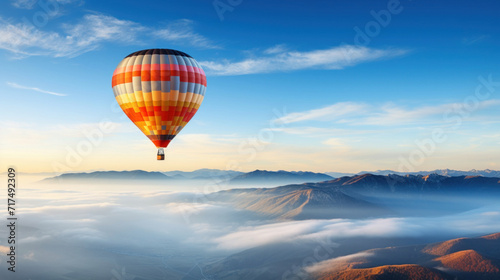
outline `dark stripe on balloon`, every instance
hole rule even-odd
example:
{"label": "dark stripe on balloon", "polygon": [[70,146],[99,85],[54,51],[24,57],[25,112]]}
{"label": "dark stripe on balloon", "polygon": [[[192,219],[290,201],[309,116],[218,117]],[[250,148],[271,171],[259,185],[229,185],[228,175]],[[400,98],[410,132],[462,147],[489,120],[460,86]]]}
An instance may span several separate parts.
{"label": "dark stripe on balloon", "polygon": [[192,58],[191,56],[183,52],[171,49],[146,49],[148,50],[143,50],[135,52],[127,56],[126,57],[126,58],[134,56],[150,54],[156,54],[173,55],[177,55]]}

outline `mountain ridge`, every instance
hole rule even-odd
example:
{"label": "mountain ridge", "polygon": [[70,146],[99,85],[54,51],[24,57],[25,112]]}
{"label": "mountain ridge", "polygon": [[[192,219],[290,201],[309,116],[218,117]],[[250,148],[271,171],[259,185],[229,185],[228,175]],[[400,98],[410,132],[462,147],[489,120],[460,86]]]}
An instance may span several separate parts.
{"label": "mountain ridge", "polygon": [[161,180],[170,179],[172,178],[160,172],[154,171],[150,172],[142,170],[134,170],[130,171],[97,171],[86,173],[66,173],[56,176],[43,179],[41,182],[52,182],[62,180],[62,181],[81,180]]}
{"label": "mountain ridge", "polygon": [[286,171],[282,170],[276,171],[258,170],[253,171],[239,175],[229,180],[229,184],[240,185],[244,185],[260,183],[270,183],[285,184],[296,183],[317,182],[329,180],[334,179],[334,178],[328,175],[321,173],[316,173],[308,171]]}
{"label": "mountain ridge", "polygon": [[500,191],[500,178],[494,177],[472,176],[461,176],[449,177],[435,174],[423,175],[407,175],[403,176],[391,174],[392,175],[376,175],[369,173],[350,177],[348,176],[337,178],[333,180],[315,183],[310,183],[302,184],[308,186],[323,187],[338,188],[348,192],[356,192],[365,194],[382,193],[407,192],[421,192],[472,191]]}
{"label": "mountain ridge", "polygon": [[275,171],[257,170],[246,173],[230,170],[206,169],[199,169],[191,172],[175,171],[166,172],[138,170],[126,171],[98,171],[88,172],[64,173],[57,176],[46,178],[41,181],[45,182],[71,180],[81,180],[85,179],[100,180],[122,180],[137,179],[160,180],[168,179],[173,180],[205,180],[226,181],[232,184],[238,185],[261,184],[265,183],[270,184],[279,185],[310,182],[316,182],[333,179],[333,177],[324,174],[305,171]]}
{"label": "mountain ridge", "polygon": [[424,175],[435,174],[445,176],[463,176],[461,175],[470,176],[500,177],[500,170],[496,170],[486,169],[482,170],[472,169],[468,171],[455,170],[451,169],[434,169],[436,170],[426,171],[400,172],[399,171],[389,170],[362,171],[357,173],[328,172],[324,172],[324,173],[334,177],[352,176],[365,174],[384,175],[394,174],[397,175]]}
{"label": "mountain ridge", "polygon": [[293,185],[270,188],[236,189],[226,190],[211,194],[206,197],[213,201],[218,201],[229,202],[237,208],[242,209],[249,210],[271,218],[300,220],[309,219],[355,218],[386,215],[391,212],[384,207],[346,194],[338,189],[303,185]]}
{"label": "mountain ridge", "polygon": [[[396,247],[390,247],[367,250],[356,253],[367,256],[362,259],[354,259],[350,261],[345,261],[342,266],[330,266],[326,264],[335,264],[333,260],[327,260],[319,269],[312,272],[314,279],[353,279],[352,277],[358,275],[358,279],[393,279],[393,273],[386,271],[381,271],[381,268],[402,265],[406,266],[404,279],[458,279],[493,279],[500,279],[500,233],[471,238],[458,238],[430,244]],[[419,275],[417,278],[410,275]],[[438,274],[434,273],[439,270]]]}

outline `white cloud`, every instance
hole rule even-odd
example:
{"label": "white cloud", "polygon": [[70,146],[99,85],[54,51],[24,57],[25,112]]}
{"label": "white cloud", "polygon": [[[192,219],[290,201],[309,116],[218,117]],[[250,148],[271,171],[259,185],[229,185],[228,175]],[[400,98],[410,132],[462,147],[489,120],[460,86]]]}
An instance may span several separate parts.
{"label": "white cloud", "polygon": [[29,213],[36,212],[58,212],[62,211],[67,213],[74,210],[75,211],[79,211],[83,209],[101,210],[104,208],[108,208],[111,206],[117,205],[112,203],[103,202],[101,203],[89,203],[85,204],[63,205],[48,205],[36,207],[28,208],[30,207],[23,209],[23,212]]}
{"label": "white cloud", "polygon": [[[357,125],[381,125],[408,124],[414,122],[427,122],[429,117],[440,116],[440,122],[444,122],[442,116],[447,112],[453,112],[457,114],[461,112],[472,114],[472,112],[494,106],[500,105],[500,100],[487,100],[477,102],[472,109],[468,109],[467,105],[463,103],[450,103],[412,108],[407,108],[390,103],[379,106],[353,102],[339,102],[326,107],[300,112],[290,113],[273,121],[277,122],[286,123],[286,124],[304,121],[333,121]],[[344,119],[343,116],[349,116],[348,120]]]}
{"label": "white cloud", "polygon": [[25,238],[20,239],[19,242],[25,244],[25,243],[38,242],[47,239],[51,238],[51,236],[49,235],[44,235],[40,236],[29,236]]}
{"label": "white cloud", "polygon": [[66,94],[58,93],[41,89],[36,87],[32,87],[20,85],[16,83],[8,82],[6,84],[14,88],[29,90],[36,91],[42,93],[58,96],[66,96]]}
{"label": "white cloud", "polygon": [[199,47],[214,48],[213,44],[206,38],[192,30],[192,22],[188,20],[175,21],[163,29],[147,27],[133,21],[117,19],[111,16],[96,13],[85,15],[77,24],[63,24],[61,32],[49,31],[44,31],[26,23],[11,23],[0,18],[0,49],[4,49],[16,54],[20,57],[43,55],[57,57],[74,57],[101,47],[105,43],[119,43],[136,45],[159,38],[168,42],[184,43]]}
{"label": "white cloud", "polygon": [[319,222],[314,220],[310,220],[305,222],[300,221],[286,222],[272,224],[253,227],[248,227],[242,228],[235,232],[219,237],[214,240],[217,244],[217,248],[225,250],[241,250],[272,243],[289,241],[302,235],[313,232],[317,229]]}
{"label": "white cloud", "polygon": [[337,138],[330,138],[322,142],[324,144],[331,147],[336,150],[344,152],[347,152],[351,150],[351,147],[345,143],[341,139]]}
{"label": "white cloud", "polygon": [[361,134],[378,133],[384,132],[380,129],[366,130],[358,130],[354,131],[350,129],[331,128],[327,128],[310,126],[303,126],[301,127],[290,127],[276,128],[272,128],[266,129],[271,131],[287,133],[287,134],[302,135],[314,137],[320,136],[337,135],[335,136],[344,135],[351,136],[355,134],[357,135]]}
{"label": "white cloud", "polygon": [[500,216],[500,212],[496,211],[492,211],[490,212],[486,212],[482,213],[482,215],[491,216]]}
{"label": "white cloud", "polygon": [[468,109],[467,105],[463,103],[451,103],[429,106],[424,106],[411,109],[402,108],[392,104],[387,104],[381,107],[381,111],[375,112],[360,123],[362,124],[377,125],[383,125],[398,124],[418,121],[431,116],[442,116],[447,112],[464,112],[464,114],[469,114],[474,111],[483,109],[492,106],[500,105],[500,100],[485,100],[477,103],[477,107],[474,110]]}
{"label": "white cloud", "polygon": [[400,218],[388,218],[386,219],[360,220],[334,219],[330,220],[311,220],[284,222],[252,227],[247,227],[241,228],[235,232],[225,235],[215,239],[219,249],[232,250],[237,249],[241,250],[272,243],[283,242],[298,240],[310,240],[317,241],[332,237],[336,238],[366,236],[388,236],[401,234],[404,230],[405,220]]}
{"label": "white cloud", "polygon": [[23,258],[27,260],[35,260],[34,255],[35,257],[34,251],[33,253],[32,251],[28,253],[23,255]]}
{"label": "white cloud", "polygon": [[72,228],[63,230],[60,235],[62,237],[69,240],[85,240],[94,241],[104,240],[104,238],[105,234],[103,233],[98,229],[91,228],[87,227],[82,227],[80,228]]}
{"label": "white cloud", "polygon": [[220,48],[215,45],[207,38],[193,31],[193,21],[186,19],[181,19],[168,24],[166,28],[156,30],[154,33],[157,37],[168,41],[189,42],[191,45],[199,47],[208,48]]}
{"label": "white cloud", "polygon": [[12,0],[12,5],[17,8],[24,9],[32,9],[35,4],[36,4],[37,0]]}
{"label": "white cloud", "polygon": [[326,239],[335,240],[343,238],[366,237],[412,237],[432,235],[438,233],[452,235],[458,233],[462,235],[474,235],[500,231],[497,215],[483,215],[486,213],[498,210],[496,206],[490,206],[451,216],[437,217],[431,217],[385,218],[362,220],[339,219],[325,220],[311,220],[284,222],[251,227],[243,227],[233,232],[214,239],[218,249],[229,250],[242,250],[254,247],[273,243],[295,241],[317,241]]}
{"label": "white cloud", "polygon": [[333,237],[337,238],[342,237],[369,236],[389,236],[403,229],[404,221],[400,218],[389,218],[387,219],[377,219],[362,221],[341,219],[325,220],[312,220],[285,222],[271,224],[253,227],[245,227],[240,229],[235,232],[216,238],[215,241],[218,245],[217,248],[225,250],[242,250],[271,243],[284,242],[298,240],[324,240],[325,237]]}
{"label": "white cloud", "polygon": [[[36,0],[11,0],[11,3],[14,7],[22,9],[33,9],[36,3],[40,1]],[[74,2],[82,2],[82,0],[47,0],[42,2],[44,3],[42,4],[46,4],[50,2],[55,3],[64,4],[68,4]]]}
{"label": "white cloud", "polygon": [[68,45],[75,48],[74,52],[89,51],[98,47],[100,42],[109,41],[129,42],[136,40],[139,34],[138,33],[145,30],[140,24],[126,20],[120,20],[111,16],[108,16],[100,14],[89,14],[84,16],[83,20],[80,23],[73,26],[67,25],[66,28],[68,34],[65,38]]}
{"label": "white cloud", "polygon": [[214,205],[213,204],[193,203],[170,203],[166,205],[167,212],[168,211],[174,213],[178,213],[182,214],[187,213],[191,214],[198,213],[213,209],[218,209],[222,207]]}
{"label": "white cloud", "polygon": [[264,51],[265,54],[274,54],[286,52],[288,50],[284,44],[280,44],[273,47],[269,48],[265,50]]}
{"label": "white cloud", "polygon": [[103,131],[100,127],[106,127],[106,133],[102,133],[105,135],[119,133],[138,132],[137,128],[130,123],[120,123],[108,121],[104,119],[99,123],[75,123],[64,125],[60,124],[43,126],[44,125],[36,125],[32,123],[0,121],[3,131],[10,137],[4,137],[0,138],[0,146],[10,147],[8,148],[13,150],[16,146],[21,147],[32,144],[34,140],[39,146],[46,141],[53,141],[56,139],[62,139],[67,140],[73,138],[85,139],[86,135]]}
{"label": "white cloud", "polygon": [[332,120],[345,115],[354,114],[358,115],[360,112],[364,112],[368,106],[364,104],[352,102],[340,102],[329,106],[317,109],[310,110],[302,112],[291,113],[284,116],[274,121],[278,122],[285,123],[285,124],[298,122],[302,121],[313,120]]}
{"label": "white cloud", "polygon": [[306,271],[310,273],[319,273],[327,271],[331,271],[347,263],[357,262],[361,262],[365,259],[374,256],[374,252],[361,252],[353,254],[339,257],[327,260],[317,263],[305,268]]}
{"label": "white cloud", "polygon": [[206,69],[208,74],[217,75],[239,75],[274,72],[289,71],[314,68],[321,69],[340,69],[358,64],[364,62],[385,58],[405,55],[408,51],[400,49],[373,49],[362,47],[346,45],[323,50],[316,50],[304,52],[294,51],[287,51],[282,47],[276,47],[266,50],[261,57],[254,58],[250,58],[237,62],[227,61],[201,61],[200,64]]}
{"label": "white cloud", "polygon": [[60,33],[40,30],[25,23],[18,24],[14,24],[4,21],[0,25],[0,48],[8,50],[21,56],[47,55],[57,57],[74,57],[97,48],[104,42],[110,41],[115,42],[126,42],[133,41],[140,31],[145,28],[131,21],[121,20],[113,17],[100,14],[86,14],[78,24],[73,25],[63,24],[64,33]]}
{"label": "white cloud", "polygon": [[492,36],[484,34],[482,35],[473,36],[469,37],[466,37],[462,39],[462,43],[466,45],[471,45],[482,42],[490,38]]}
{"label": "white cloud", "polygon": [[327,145],[336,146],[340,146],[344,145],[340,139],[336,138],[330,138],[326,140],[323,143]]}

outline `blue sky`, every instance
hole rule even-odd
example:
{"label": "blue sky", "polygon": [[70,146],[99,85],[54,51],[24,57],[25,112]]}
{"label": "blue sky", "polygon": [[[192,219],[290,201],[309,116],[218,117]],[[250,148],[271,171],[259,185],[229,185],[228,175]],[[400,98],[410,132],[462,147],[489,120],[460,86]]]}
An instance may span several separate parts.
{"label": "blue sky", "polygon": [[[499,133],[500,84],[499,54],[500,4],[496,1],[368,1],[147,1],[11,0],[0,3],[0,91],[2,96],[0,164],[18,166],[28,172],[143,169],[150,170],[192,170],[197,168],[295,170],[358,172],[362,170],[393,169],[429,170],[439,168],[468,169],[500,169]],[[126,118],[117,108],[111,88],[111,75],[118,63],[129,53],[145,48],[174,48],[188,53],[201,63],[208,76],[207,94],[199,112],[168,149],[166,162],[155,162],[155,147]],[[113,128],[103,132],[99,124],[108,123]],[[95,135],[94,143],[85,136]],[[433,132],[442,136],[434,139]]]}

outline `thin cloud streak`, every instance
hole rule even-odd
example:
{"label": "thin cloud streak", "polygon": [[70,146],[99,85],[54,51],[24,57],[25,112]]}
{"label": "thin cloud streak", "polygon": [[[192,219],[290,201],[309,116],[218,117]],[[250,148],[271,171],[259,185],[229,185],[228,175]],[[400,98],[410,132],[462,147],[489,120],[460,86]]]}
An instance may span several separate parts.
{"label": "thin cloud streak", "polygon": [[[378,126],[389,125],[398,125],[403,124],[407,125],[411,123],[422,122],[431,117],[440,116],[448,112],[461,112],[465,110],[465,104],[461,103],[449,103],[430,106],[425,106],[409,109],[391,103],[380,106],[369,105],[364,103],[346,102],[339,102],[326,107],[299,112],[290,113],[280,118],[273,120],[274,122],[287,124],[308,121],[331,121],[355,125],[374,125]],[[475,110],[479,110],[500,105],[500,100],[495,99],[482,101],[477,103]],[[349,116],[349,120],[344,119],[345,116]]]}
{"label": "thin cloud streak", "polygon": [[[412,109],[407,109],[396,106],[392,104],[382,106],[382,112],[377,112],[373,115],[366,118],[361,124],[377,125],[398,124],[417,121],[432,116],[441,116],[447,112],[467,112],[466,105],[462,103],[446,103],[448,104],[443,104],[431,106],[424,106]],[[477,106],[475,110],[480,110],[488,107],[500,105],[500,100],[486,100],[477,103]]]}
{"label": "thin cloud streak", "polygon": [[18,58],[33,56],[75,57],[98,48],[105,42],[125,42],[134,41],[139,31],[145,28],[131,21],[121,20],[113,17],[100,14],[86,14],[78,24],[72,25],[66,24],[62,26],[64,31],[60,33],[43,31],[36,28],[25,23],[13,24],[4,20],[0,19],[0,48],[7,50],[18,55]]}
{"label": "thin cloud streak", "polygon": [[19,89],[30,90],[42,93],[58,96],[67,96],[66,94],[58,93],[41,89],[36,87],[30,87],[17,84],[18,83],[7,82],[7,86],[8,85],[11,87]]}
{"label": "thin cloud streak", "polygon": [[32,9],[35,4],[36,4],[37,0],[15,0],[11,3],[14,7],[18,8],[23,9]]}
{"label": "thin cloud streak", "polygon": [[295,51],[288,51],[282,46],[278,45],[263,52],[260,57],[254,58],[250,58],[237,62],[227,60],[223,61],[201,61],[200,64],[207,70],[207,74],[212,75],[241,75],[265,73],[276,72],[283,72],[306,69],[321,69],[336,70],[366,62],[380,59],[401,56],[409,52],[403,49],[373,49],[365,47],[353,46],[348,45],[344,46],[340,46],[322,50],[315,50],[303,52]]}
{"label": "thin cloud streak", "polygon": [[194,21],[186,19],[182,19],[180,20],[174,21],[166,26],[168,27],[154,31],[154,35],[159,38],[164,40],[171,41],[188,41],[191,45],[204,48],[211,49],[217,49],[221,47],[215,45],[207,38],[201,35],[194,32],[193,27]]}
{"label": "thin cloud streak", "polygon": [[291,113],[280,118],[275,120],[279,122],[286,124],[310,120],[331,120],[336,118],[350,114],[358,114],[364,110],[368,107],[366,104],[351,102],[341,102],[326,107],[302,112]]}
{"label": "thin cloud streak", "polygon": [[362,261],[367,258],[372,257],[375,255],[373,252],[360,252],[327,260],[317,263],[305,268],[306,271],[310,273],[318,273],[329,270],[333,270],[341,267],[349,262],[357,262]]}
{"label": "thin cloud streak", "polygon": [[193,22],[189,20],[174,21],[163,29],[148,27],[132,21],[119,19],[112,16],[96,13],[84,15],[80,22],[72,25],[68,24],[62,24],[62,32],[46,31],[40,30],[31,25],[24,23],[15,24],[0,18],[0,49],[8,50],[22,58],[32,56],[73,57],[98,49],[105,43],[119,43],[131,45],[139,45],[145,42],[159,39],[169,42],[184,43],[203,48],[217,48],[214,44],[207,38],[193,31]]}
{"label": "thin cloud streak", "polygon": [[[20,9],[33,9],[34,7],[36,3],[37,5],[38,0],[11,0],[11,2],[12,6],[13,6]],[[83,0],[49,0],[44,2],[53,2],[61,4],[68,4],[74,2],[79,2]],[[47,3],[42,3],[45,4]]]}

